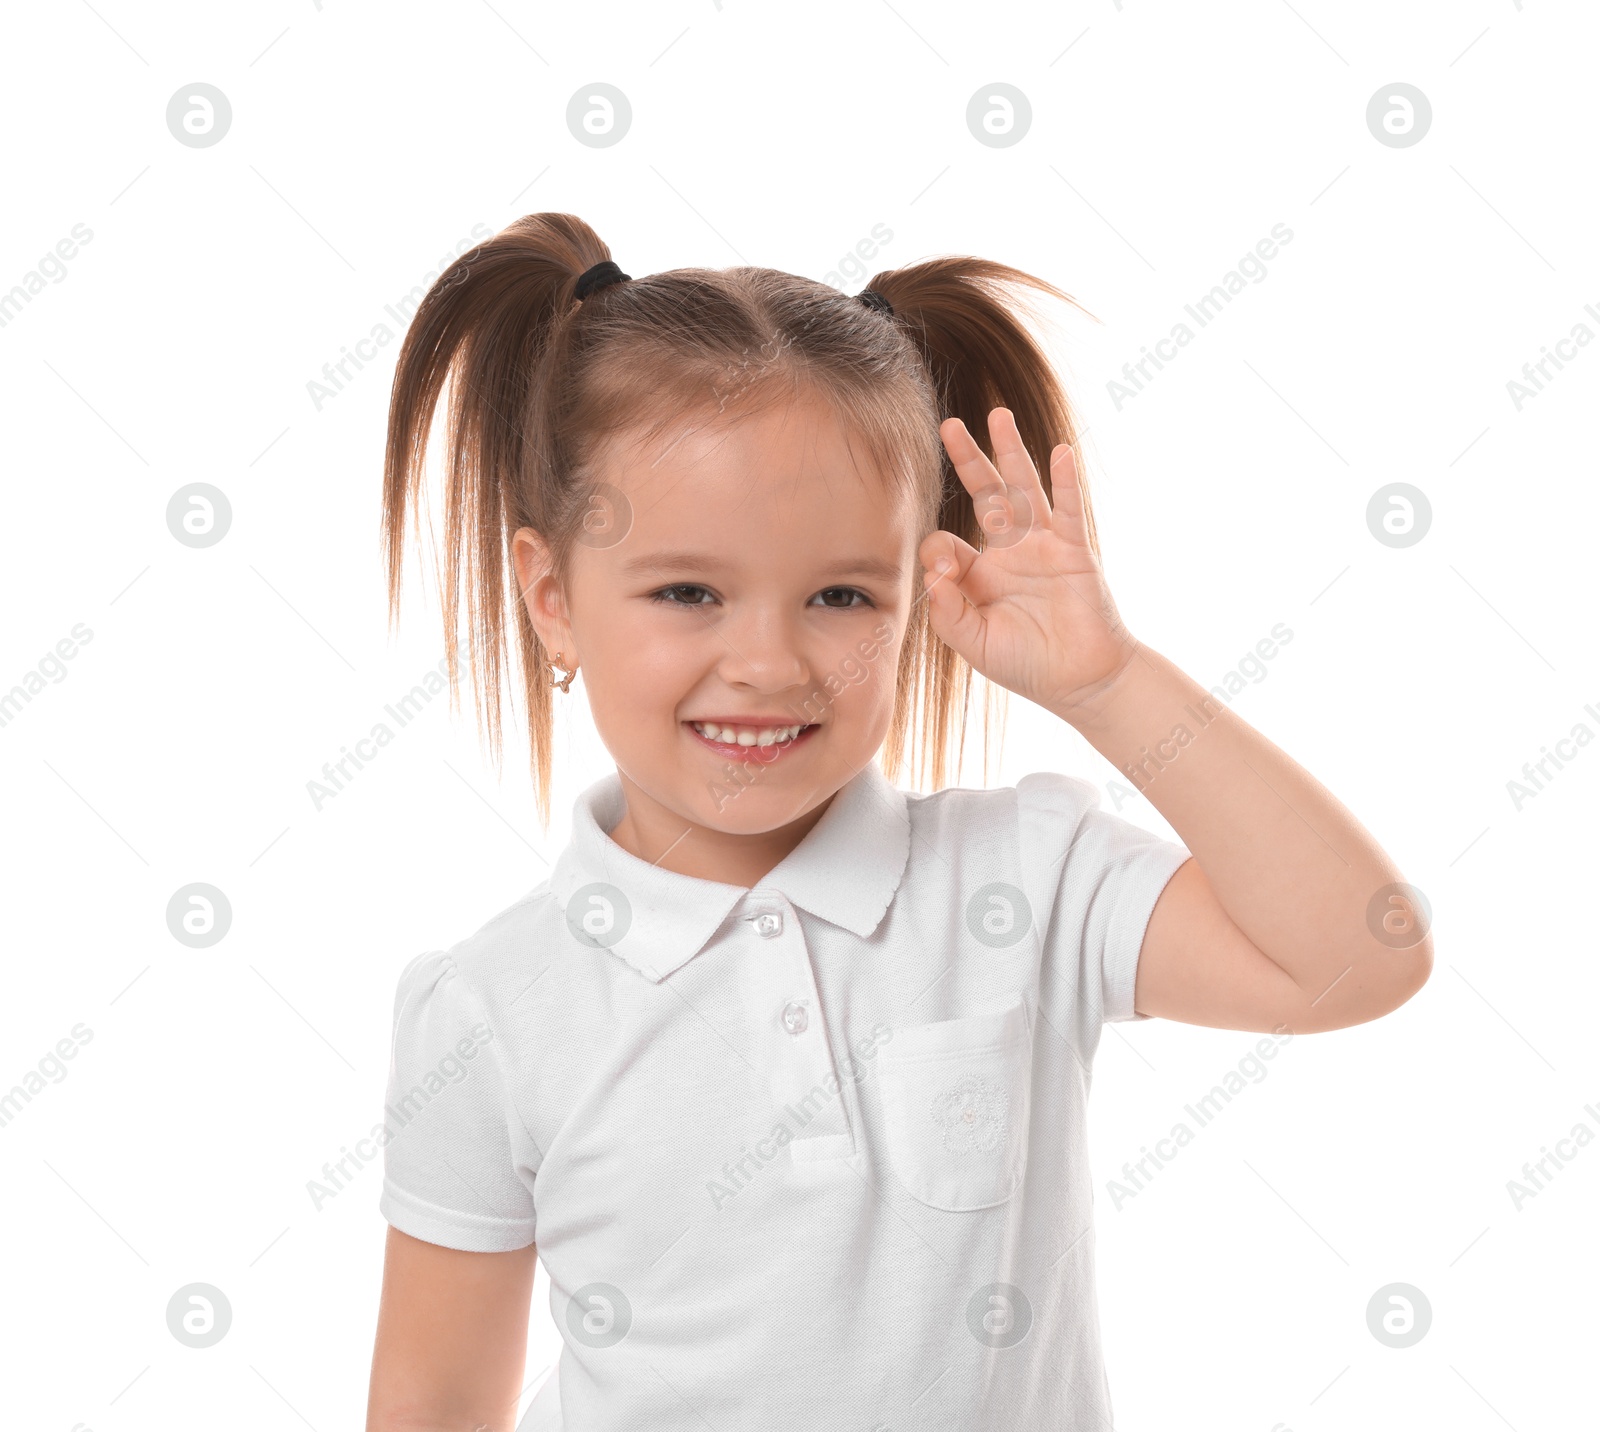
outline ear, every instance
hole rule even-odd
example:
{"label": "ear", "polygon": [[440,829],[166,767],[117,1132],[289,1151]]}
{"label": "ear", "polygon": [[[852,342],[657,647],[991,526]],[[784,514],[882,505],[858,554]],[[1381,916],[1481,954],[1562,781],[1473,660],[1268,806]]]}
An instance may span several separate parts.
{"label": "ear", "polygon": [[561,653],[568,668],[575,668],[579,661],[576,639],[571,628],[566,598],[553,573],[550,549],[541,535],[533,528],[523,527],[514,534],[512,543],[513,559],[522,600],[541,642],[550,654]]}

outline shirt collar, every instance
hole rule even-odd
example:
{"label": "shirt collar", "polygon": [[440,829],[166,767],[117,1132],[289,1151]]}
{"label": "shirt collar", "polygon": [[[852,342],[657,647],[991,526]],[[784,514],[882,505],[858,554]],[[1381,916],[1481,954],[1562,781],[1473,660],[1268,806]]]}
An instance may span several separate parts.
{"label": "shirt collar", "polygon": [[[583,791],[573,804],[572,836],[552,871],[549,882],[576,934],[587,912],[602,922],[610,918],[605,902],[620,915],[619,891],[628,906],[619,938],[610,929],[593,939],[650,979],[659,983],[699,952],[744,897],[775,891],[806,911],[865,939],[877,928],[898,887],[909,854],[910,834],[906,797],[872,761],[839,789],[826,811],[797,847],[751,890],[668,871],[628,853],[608,836],[626,810],[620,776],[612,772]],[[575,910],[572,897],[591,885],[609,886],[612,890],[587,892]]]}

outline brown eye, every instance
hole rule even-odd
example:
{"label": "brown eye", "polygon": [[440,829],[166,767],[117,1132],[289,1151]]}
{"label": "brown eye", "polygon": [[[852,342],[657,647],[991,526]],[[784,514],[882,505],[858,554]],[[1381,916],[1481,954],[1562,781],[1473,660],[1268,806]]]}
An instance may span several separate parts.
{"label": "brown eye", "polygon": [[825,602],[824,605],[831,605],[838,609],[849,609],[857,604],[851,599],[859,597],[862,605],[872,606],[871,600],[867,594],[856,589],[845,587],[832,587],[824,590],[818,594],[820,597],[841,596],[846,600],[838,603]]}
{"label": "brown eye", "polygon": [[683,594],[709,594],[707,588],[694,584],[676,584],[650,593],[650,599],[654,602],[665,605],[676,605],[688,607],[695,607],[705,605],[703,601],[682,599]]}

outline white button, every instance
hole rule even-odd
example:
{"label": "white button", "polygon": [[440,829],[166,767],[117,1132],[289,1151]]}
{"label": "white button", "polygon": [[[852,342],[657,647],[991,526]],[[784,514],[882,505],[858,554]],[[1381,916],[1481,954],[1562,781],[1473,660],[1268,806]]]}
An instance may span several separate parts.
{"label": "white button", "polygon": [[783,926],[782,914],[768,912],[756,916],[753,921],[756,932],[763,937],[770,938],[774,937],[781,933]]}
{"label": "white button", "polygon": [[791,1000],[784,1006],[782,1017],[784,1026],[791,1035],[798,1035],[804,1032],[808,1025],[808,1015],[805,1005]]}

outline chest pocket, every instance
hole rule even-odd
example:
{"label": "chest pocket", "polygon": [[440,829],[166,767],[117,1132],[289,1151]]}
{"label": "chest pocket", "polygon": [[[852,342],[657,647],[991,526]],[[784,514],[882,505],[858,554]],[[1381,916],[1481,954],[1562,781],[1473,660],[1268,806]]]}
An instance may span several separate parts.
{"label": "chest pocket", "polygon": [[1021,997],[1000,1011],[933,1023],[895,1027],[879,1052],[888,1152],[896,1176],[916,1200],[946,1211],[969,1211],[1004,1204],[1020,1185],[1026,1167],[1032,1058],[1032,1026],[1027,1002]]}

